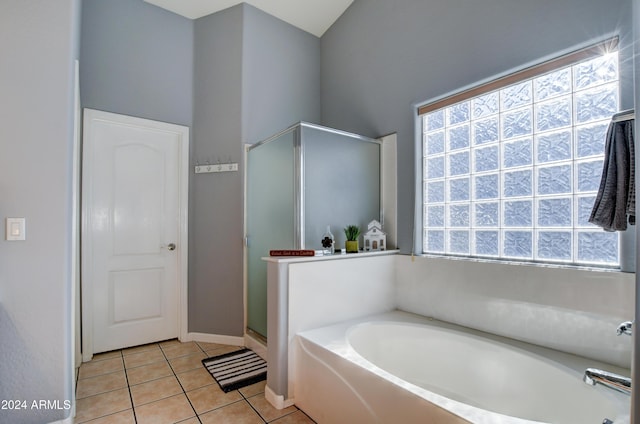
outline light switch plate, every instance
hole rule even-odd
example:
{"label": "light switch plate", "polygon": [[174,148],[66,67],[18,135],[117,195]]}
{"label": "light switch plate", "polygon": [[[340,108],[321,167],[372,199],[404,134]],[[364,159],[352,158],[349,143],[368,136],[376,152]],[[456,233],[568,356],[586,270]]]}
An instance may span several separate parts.
{"label": "light switch plate", "polygon": [[22,241],[26,240],[26,218],[6,218],[5,240],[10,241]]}

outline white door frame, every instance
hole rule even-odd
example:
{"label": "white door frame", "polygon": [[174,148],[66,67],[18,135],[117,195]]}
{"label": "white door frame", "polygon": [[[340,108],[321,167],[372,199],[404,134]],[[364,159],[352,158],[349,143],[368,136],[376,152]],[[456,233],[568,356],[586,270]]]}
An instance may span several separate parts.
{"label": "white door frame", "polygon": [[178,338],[182,341],[187,340],[188,326],[188,192],[189,170],[189,128],[184,126],[84,108],[85,131],[83,135],[82,187],[82,213],[81,226],[82,240],[81,244],[82,260],[81,282],[82,292],[82,358],[85,363],[93,358],[93,313],[92,309],[93,289],[90,277],[93,273],[91,257],[92,254],[90,244],[86,242],[89,236],[89,218],[91,214],[92,194],[89,189],[92,176],[90,170],[94,167],[90,146],[84,143],[86,136],[86,122],[90,119],[101,119],[120,123],[136,125],[149,125],[180,135],[179,191],[179,226],[177,243],[180,247],[177,251],[177,272],[179,281],[178,318]]}

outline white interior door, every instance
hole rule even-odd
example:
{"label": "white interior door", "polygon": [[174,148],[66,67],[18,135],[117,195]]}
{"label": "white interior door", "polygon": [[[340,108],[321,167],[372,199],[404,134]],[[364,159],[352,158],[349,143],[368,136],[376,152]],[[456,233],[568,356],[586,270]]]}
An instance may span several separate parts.
{"label": "white interior door", "polygon": [[86,109],[84,117],[83,188],[83,325],[88,328],[83,334],[83,355],[86,359],[95,353],[179,337],[181,328],[181,309],[186,301],[186,247],[188,139],[188,128],[181,126]]}

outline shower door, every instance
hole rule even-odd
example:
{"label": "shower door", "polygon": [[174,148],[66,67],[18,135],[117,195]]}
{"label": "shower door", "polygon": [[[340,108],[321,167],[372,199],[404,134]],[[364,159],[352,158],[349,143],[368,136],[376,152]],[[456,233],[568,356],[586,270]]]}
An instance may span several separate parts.
{"label": "shower door", "polygon": [[247,308],[247,328],[267,338],[267,265],[261,258],[269,255],[270,249],[292,249],[297,248],[295,229],[295,176],[294,141],[297,133],[293,129],[267,142],[251,147],[247,155]]}
{"label": "shower door", "polygon": [[247,251],[247,328],[267,338],[267,265],[261,258],[267,256],[270,249],[306,249],[321,250],[321,238],[329,225],[333,233],[338,251],[345,242],[343,227],[354,223],[364,230],[371,219],[380,220],[380,142],[366,137],[312,124],[302,122],[258,144],[249,147],[247,158],[247,205],[246,209]]}

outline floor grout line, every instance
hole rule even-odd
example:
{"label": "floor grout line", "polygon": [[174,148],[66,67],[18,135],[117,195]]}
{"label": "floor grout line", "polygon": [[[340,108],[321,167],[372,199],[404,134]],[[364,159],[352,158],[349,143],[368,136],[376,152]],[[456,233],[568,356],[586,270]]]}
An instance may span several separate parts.
{"label": "floor grout line", "polygon": [[[175,371],[171,365],[162,346],[159,346],[163,356],[165,357],[166,362],[177,381],[184,395],[192,409],[194,413],[196,418],[200,424],[202,424],[202,421],[201,421],[198,413],[193,405],[193,404],[182,384]],[[196,344],[197,347],[200,348],[200,346]]]}
{"label": "floor grout line", "polygon": [[[217,407],[210,411],[203,412],[203,415],[216,410],[221,409],[240,402],[244,402],[259,418],[263,424],[268,424],[300,411],[305,416],[310,419],[311,418],[298,408],[286,414],[274,418],[270,420],[262,416],[258,409],[248,400],[265,393],[254,393],[251,395],[246,395],[239,389],[234,390],[240,395],[239,399],[228,404]],[[131,386],[128,373],[137,368],[148,365],[163,362],[160,360],[147,364],[139,364],[132,367],[127,367],[125,359],[125,349],[120,349],[117,356],[101,359],[97,361],[112,359],[119,359],[122,361],[125,380],[131,404],[131,410],[133,417],[133,423],[138,424],[138,419]],[[169,367],[171,371],[171,375],[175,378],[181,390],[181,394],[185,396],[192,410],[194,415],[190,418],[185,419],[184,421],[195,419],[200,424],[203,422],[187,393],[183,384],[180,380],[176,371],[172,365],[165,349],[170,350],[173,345],[170,345],[164,348],[158,343],[148,344],[153,345],[161,351],[164,361]],[[171,359],[172,360],[192,355],[200,355],[204,353],[205,357],[216,356],[214,351],[211,355],[198,343],[193,341],[199,352],[188,352]],[[78,383],[81,379],[79,369],[76,378],[76,397],[78,392]],[[154,379],[142,382],[137,384],[144,384],[167,377],[160,377]],[[181,372],[188,372],[197,370],[197,367],[192,370],[184,370]],[[214,379],[212,385],[216,382]],[[104,416],[114,415],[108,414]],[[153,401],[158,401],[163,399]]]}
{"label": "floor grout line", "polygon": [[123,364],[125,376],[126,381],[130,399],[132,412],[135,424],[137,424],[137,418],[136,411],[133,398],[131,389],[131,385],[129,384],[128,371],[125,360],[124,359],[124,353],[121,349],[121,353]]}

